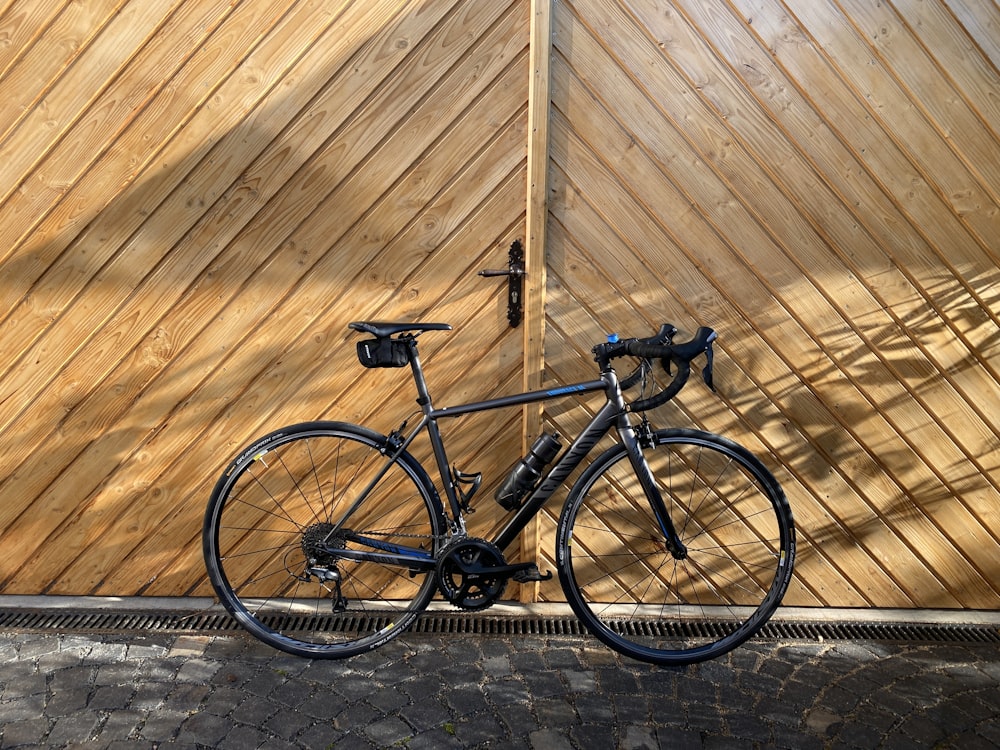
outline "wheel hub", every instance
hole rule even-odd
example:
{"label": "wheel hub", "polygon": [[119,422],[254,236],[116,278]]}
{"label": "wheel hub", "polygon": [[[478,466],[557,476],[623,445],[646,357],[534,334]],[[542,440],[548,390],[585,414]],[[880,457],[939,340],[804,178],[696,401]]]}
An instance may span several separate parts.
{"label": "wheel hub", "polygon": [[320,522],[308,527],[303,533],[301,541],[302,549],[307,561],[312,565],[327,566],[335,565],[337,559],[328,550],[345,548],[345,543],[342,536],[331,536],[334,529],[332,524],[325,522]]}

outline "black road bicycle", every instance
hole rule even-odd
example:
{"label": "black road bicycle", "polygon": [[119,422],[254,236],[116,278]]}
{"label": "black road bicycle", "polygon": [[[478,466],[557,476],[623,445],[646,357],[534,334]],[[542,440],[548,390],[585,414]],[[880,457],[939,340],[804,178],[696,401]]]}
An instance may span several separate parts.
{"label": "black road bicycle", "polygon": [[[653,429],[644,413],[674,397],[689,379],[692,359],[705,354],[704,380],[711,389],[714,330],[702,327],[688,343],[672,343],[677,329],[667,324],[650,339],[612,339],[593,348],[601,374],[596,380],[445,408],[434,408],[418,354],[417,337],[425,332],[452,330],[446,323],[354,322],[349,327],[374,337],[358,343],[358,355],[364,367],[411,367],[422,418],[408,433],[406,422],[386,436],[347,422],[309,422],[282,428],[254,442],[228,465],[213,491],[204,519],[203,550],[212,585],[225,607],[251,634],[275,648],[309,658],[344,658],[375,649],[408,629],[438,591],[449,603],[466,610],[482,610],[500,599],[509,580],[524,582],[551,579],[532,562],[509,562],[503,552],[601,439],[614,429],[619,440],[595,458],[571,486],[558,523],[555,554],[560,583],[573,612],[599,640],[628,657],[660,665],[683,665],[718,657],[754,636],[777,608],[792,575],[795,548],[793,519],[786,498],[772,474],[746,449],[719,435],[690,429]],[[464,519],[482,477],[451,468],[438,422],[481,411],[599,392],[606,398],[579,436],[563,447],[558,434],[543,433],[496,491],[496,500],[513,514],[493,540],[469,536]],[[426,430],[445,497],[408,447]],[[611,361],[625,356],[638,359],[636,370],[620,381]],[[660,391],[651,363],[658,360],[672,377]],[[641,385],[640,398],[628,404],[622,391]]]}

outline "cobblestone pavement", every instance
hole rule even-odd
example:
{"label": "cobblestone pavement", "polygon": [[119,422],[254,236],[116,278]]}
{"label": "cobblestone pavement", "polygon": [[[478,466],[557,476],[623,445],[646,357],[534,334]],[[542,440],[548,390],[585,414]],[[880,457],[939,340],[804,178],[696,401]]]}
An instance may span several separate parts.
{"label": "cobblestone pavement", "polygon": [[719,660],[683,669],[661,669],[623,659],[588,637],[409,634],[374,653],[346,661],[309,661],[286,656],[244,636],[161,633],[66,634],[15,632],[0,635],[0,747],[273,748],[598,748],[877,748],[951,747],[969,750],[1000,747],[1000,648],[995,644],[908,644],[847,641],[756,641]]}

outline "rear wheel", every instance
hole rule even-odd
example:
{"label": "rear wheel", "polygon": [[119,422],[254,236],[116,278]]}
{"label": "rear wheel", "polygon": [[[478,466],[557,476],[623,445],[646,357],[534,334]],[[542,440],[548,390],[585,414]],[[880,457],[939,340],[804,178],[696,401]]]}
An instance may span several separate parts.
{"label": "rear wheel", "polygon": [[[321,422],[294,425],[264,437],[232,463],[217,483],[208,505],[203,528],[203,550],[210,579],[225,608],[255,637],[283,651],[313,658],[343,658],[373,649],[404,631],[427,605],[436,591],[433,560],[442,536],[440,499],[422,467],[406,452],[387,467],[386,437],[354,425]],[[405,566],[392,562],[389,554],[379,561],[356,560],[343,556],[353,551],[396,552],[408,548],[427,564]],[[350,507],[374,481],[369,493],[337,532],[333,532]]]}
{"label": "rear wheel", "polygon": [[777,481],[750,452],[719,435],[690,430],[666,430],[653,433],[653,447],[643,450],[678,535],[688,550],[685,558],[676,559],[666,547],[657,522],[623,446],[613,447],[597,458],[571,490],[556,533],[560,580],[571,607],[592,633],[614,649],[633,658],[662,665],[682,665],[714,658],[738,646],[760,629],[778,605],[789,583],[794,559],[794,529],[791,511]]}

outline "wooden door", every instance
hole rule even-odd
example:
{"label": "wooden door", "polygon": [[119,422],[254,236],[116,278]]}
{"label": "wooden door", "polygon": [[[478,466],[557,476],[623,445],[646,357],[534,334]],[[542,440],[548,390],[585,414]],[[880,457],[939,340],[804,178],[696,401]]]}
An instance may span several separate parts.
{"label": "wooden door", "polygon": [[[318,3],[307,0],[142,0],[77,3],[16,1],[5,5],[0,106],[3,376],[0,380],[0,422],[7,446],[0,457],[0,590],[9,594],[179,595],[208,593],[199,541],[202,511],[214,481],[232,455],[256,435],[286,423],[323,418],[362,422],[388,432],[416,409],[405,371],[363,371],[347,323],[366,318],[446,321],[454,333],[428,335],[421,344],[435,396],[443,403],[519,389],[522,379],[522,333],[508,328],[503,287],[476,275],[481,268],[505,264],[508,244],[524,235],[529,14],[521,1],[428,0]],[[452,445],[455,465],[494,478],[521,449],[520,412],[492,414],[468,424]],[[488,498],[474,518],[476,533],[488,533],[500,516]]]}
{"label": "wooden door", "polygon": [[[654,414],[656,423],[701,427],[729,435],[762,456],[786,488],[800,529],[797,574],[785,602],[800,605],[1000,608],[1000,400],[998,274],[1000,223],[999,11],[994,3],[747,0],[553,0],[546,343],[546,377],[555,384],[585,376],[586,347],[609,331],[640,336],[667,320],[689,333],[702,323],[718,328],[717,396],[693,382],[673,405]],[[572,430],[587,410],[546,413],[548,420]]]}

